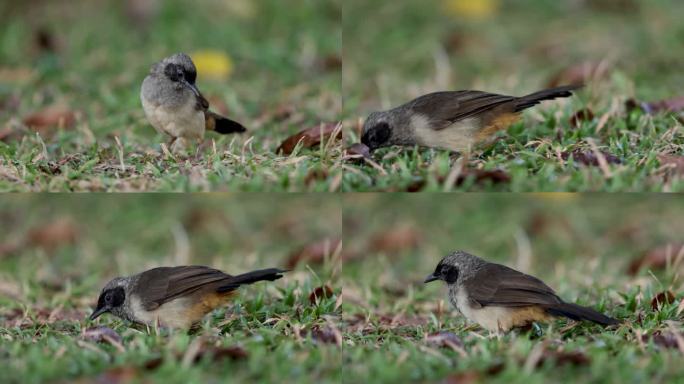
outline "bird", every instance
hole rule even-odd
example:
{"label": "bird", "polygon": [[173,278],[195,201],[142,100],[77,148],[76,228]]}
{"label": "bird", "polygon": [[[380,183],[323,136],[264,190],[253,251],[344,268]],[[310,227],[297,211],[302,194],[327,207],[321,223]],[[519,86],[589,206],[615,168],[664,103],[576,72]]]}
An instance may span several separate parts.
{"label": "bird", "polygon": [[106,312],[133,323],[151,326],[158,326],[166,328],[185,329],[193,327],[207,314],[216,308],[226,304],[237,293],[237,289],[241,286],[264,280],[273,281],[282,277],[287,270],[272,268],[257,270],[234,276],[206,266],[177,266],[173,267],[157,267],[131,276],[114,278],[105,285],[99,296],[96,308],[89,318],[92,322]]}
{"label": "bird", "polygon": [[605,326],[618,325],[619,321],[587,307],[565,302],[547,285],[539,279],[503,265],[489,262],[463,251],[456,251],[441,259],[434,272],[425,278],[424,283],[441,280],[447,284],[449,301],[464,317],[491,332],[498,334],[529,325],[535,322],[547,322],[556,317],[565,317],[576,321],[587,320]]}
{"label": "bird", "polygon": [[496,132],[506,129],[520,119],[522,111],[538,104],[542,101],[572,96],[572,91],[582,87],[581,85],[569,85],[544,90],[521,97],[509,96],[473,90],[446,91],[427,94],[390,110],[373,112],[365,120],[360,141],[372,150],[392,145],[405,146],[419,146],[450,150],[454,152],[464,152],[481,143],[490,142]]}
{"label": "bird", "polygon": [[214,131],[221,134],[239,133],[247,131],[243,125],[209,110],[209,103],[203,96],[196,85],[197,71],[192,59],[186,53],[176,53],[152,65],[148,75],[143,80],[140,96],[145,115],[150,124],[160,133],[170,136],[171,140],[169,144],[173,153],[180,153],[188,148],[190,144],[203,139],[205,131]]}

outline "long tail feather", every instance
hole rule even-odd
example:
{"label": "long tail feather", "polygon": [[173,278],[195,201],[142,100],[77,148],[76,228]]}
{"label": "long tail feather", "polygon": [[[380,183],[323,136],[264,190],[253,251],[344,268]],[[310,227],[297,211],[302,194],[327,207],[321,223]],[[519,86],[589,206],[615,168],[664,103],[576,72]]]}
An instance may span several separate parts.
{"label": "long tail feather", "polygon": [[227,283],[218,288],[217,292],[222,293],[237,289],[239,286],[253,283],[264,280],[269,281],[273,281],[283,277],[282,273],[287,272],[286,270],[275,268],[269,268],[267,269],[258,270],[235,276],[229,279]]}
{"label": "long tail feather", "polygon": [[548,89],[533,93],[529,95],[521,97],[516,100],[515,112],[519,112],[538,104],[542,101],[551,99],[569,97],[573,95],[572,91],[584,87],[581,85],[570,85],[568,86],[564,86]]}
{"label": "long tail feather", "polygon": [[563,316],[575,320],[586,320],[606,326],[619,324],[620,322],[616,319],[604,315],[590,308],[585,307],[570,303],[562,303],[546,309],[548,313],[555,316]]}

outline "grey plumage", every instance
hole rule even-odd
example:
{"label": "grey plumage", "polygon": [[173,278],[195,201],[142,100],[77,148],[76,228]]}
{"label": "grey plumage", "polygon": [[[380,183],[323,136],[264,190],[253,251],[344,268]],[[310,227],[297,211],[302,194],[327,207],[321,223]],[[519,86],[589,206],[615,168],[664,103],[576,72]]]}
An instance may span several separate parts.
{"label": "grey plumage", "polygon": [[[530,321],[543,319],[546,315],[567,317],[576,320],[588,320],[603,325],[615,325],[619,322],[592,309],[563,301],[549,286],[539,279],[502,265],[489,262],[463,251],[456,251],[442,259],[432,274],[425,281],[444,280],[448,285],[450,302],[462,313],[476,322],[484,317],[476,312],[490,308],[500,308],[491,314],[498,316],[505,320],[498,319],[496,324],[504,323],[507,316],[517,320],[507,322],[514,326],[525,321],[520,316],[531,316]],[[530,307],[536,310],[531,312]]]}
{"label": "grey plumage", "polygon": [[485,142],[500,130],[505,129],[517,119],[520,112],[537,104],[544,100],[571,96],[573,91],[581,86],[565,86],[545,90],[521,97],[508,96],[478,91],[455,91],[437,92],[425,95],[390,110],[371,113],[365,121],[361,141],[372,149],[393,145],[411,146],[415,145],[448,149],[455,151],[464,151],[481,142]]}
{"label": "grey plumage", "polygon": [[141,100],[147,119],[156,130],[171,137],[171,143],[172,151],[176,152],[186,149],[190,143],[203,139],[206,130],[212,130],[224,134],[236,132],[244,132],[245,128],[241,124],[209,111],[209,103],[203,96],[195,84],[197,76],[196,68],[190,57],[183,53],[178,53],[164,59],[152,66],[141,87]]}

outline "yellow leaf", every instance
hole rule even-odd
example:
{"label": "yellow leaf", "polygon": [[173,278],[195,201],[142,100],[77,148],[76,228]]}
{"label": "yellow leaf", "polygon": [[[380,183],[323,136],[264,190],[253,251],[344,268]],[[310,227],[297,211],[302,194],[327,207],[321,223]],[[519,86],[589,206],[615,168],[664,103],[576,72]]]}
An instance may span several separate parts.
{"label": "yellow leaf", "polygon": [[203,50],[201,51],[197,51],[191,54],[191,57],[197,68],[198,76],[201,77],[219,79],[227,79],[232,74],[233,64],[231,58],[226,54],[220,51],[214,50]]}
{"label": "yellow leaf", "polygon": [[498,10],[499,4],[499,0],[444,0],[444,7],[447,13],[455,17],[460,17],[472,19],[485,19],[493,15]]}

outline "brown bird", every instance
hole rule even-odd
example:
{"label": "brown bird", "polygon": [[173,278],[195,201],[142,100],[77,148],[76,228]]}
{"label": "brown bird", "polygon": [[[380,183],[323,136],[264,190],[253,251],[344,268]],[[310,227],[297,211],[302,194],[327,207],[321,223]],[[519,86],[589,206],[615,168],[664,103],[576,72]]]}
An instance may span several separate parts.
{"label": "brown bird", "polygon": [[101,293],[95,310],[90,317],[91,321],[108,312],[120,318],[136,323],[152,326],[156,325],[172,328],[189,328],[200,321],[204,316],[216,308],[229,302],[240,286],[264,280],[271,281],[279,279],[286,270],[272,268],[254,271],[234,276],[225,273],[219,270],[203,266],[179,266],[154,268],[129,277],[117,277],[106,284]]}
{"label": "brown bird", "polygon": [[466,318],[492,332],[506,332],[513,328],[529,325],[534,322],[545,322],[557,317],[566,317],[577,321],[586,320],[605,326],[620,324],[618,320],[604,315],[590,308],[564,302],[552,289],[539,279],[499,264],[491,263],[463,251],[456,251],[441,260],[433,273],[426,277],[425,283],[437,280],[445,281],[448,286],[450,303]]}
{"label": "brown bird", "polygon": [[439,92],[424,95],[391,110],[371,113],[365,121],[361,141],[372,150],[382,147],[394,145],[411,146],[417,145],[427,147],[440,148],[460,152],[467,150],[479,143],[486,142],[498,131],[504,130],[519,120],[521,111],[539,104],[541,101],[572,96],[572,91],[582,86],[565,86],[540,91],[521,97],[509,96],[471,90]]}

